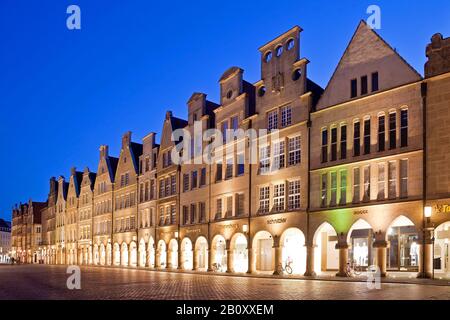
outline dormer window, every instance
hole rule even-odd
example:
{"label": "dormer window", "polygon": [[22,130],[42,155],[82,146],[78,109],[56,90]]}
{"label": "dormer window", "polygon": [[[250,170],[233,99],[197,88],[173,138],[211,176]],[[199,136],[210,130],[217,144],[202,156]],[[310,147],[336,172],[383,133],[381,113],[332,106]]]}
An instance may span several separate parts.
{"label": "dormer window", "polygon": [[276,49],[276,56],[279,57],[282,55],[283,51],[283,46],[279,45]]}
{"label": "dormer window", "polygon": [[273,56],[271,51],[270,51],[266,53],[264,57],[264,61],[267,63],[271,61]]}
{"label": "dormer window", "polygon": [[295,81],[299,80],[301,77],[301,69],[296,69],[292,74],[292,80]]}
{"label": "dormer window", "polygon": [[290,41],[289,39],[286,45],[286,49],[289,51],[291,50],[295,47],[295,43],[294,39],[290,39]]}
{"label": "dormer window", "polygon": [[266,92],[266,87],[264,86],[260,86],[262,87],[259,87],[258,91],[258,95],[259,97],[263,97],[264,96]]}

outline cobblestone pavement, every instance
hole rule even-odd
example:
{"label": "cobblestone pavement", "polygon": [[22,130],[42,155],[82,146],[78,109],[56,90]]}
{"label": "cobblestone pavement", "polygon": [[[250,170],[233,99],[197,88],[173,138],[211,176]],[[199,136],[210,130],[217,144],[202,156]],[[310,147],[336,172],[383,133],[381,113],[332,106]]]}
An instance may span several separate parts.
{"label": "cobblestone pavement", "polygon": [[81,267],[81,290],[67,290],[66,282],[68,277],[65,266],[23,265],[14,266],[0,266],[0,299],[158,299],[186,299],[243,300],[296,299],[294,300],[337,299],[351,300],[380,299],[386,300],[401,299],[439,299],[450,300],[450,286],[421,285],[413,284],[382,284],[381,290],[369,290],[365,283],[279,279],[258,278],[227,276],[187,274],[130,269],[90,267]]}

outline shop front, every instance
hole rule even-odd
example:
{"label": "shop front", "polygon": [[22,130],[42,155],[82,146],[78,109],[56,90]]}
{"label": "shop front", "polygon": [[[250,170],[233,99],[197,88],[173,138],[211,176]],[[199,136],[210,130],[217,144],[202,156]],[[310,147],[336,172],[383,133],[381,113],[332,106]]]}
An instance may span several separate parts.
{"label": "shop front", "polygon": [[435,236],[434,249],[434,262],[435,276],[439,278],[450,278],[450,251],[449,247],[450,239],[450,222],[445,222],[436,228],[434,238]]}
{"label": "shop front", "polygon": [[419,234],[413,222],[404,216],[399,216],[390,226],[387,231],[387,239],[388,243],[387,252],[387,270],[396,271],[406,271],[417,272],[419,268],[420,242]]}

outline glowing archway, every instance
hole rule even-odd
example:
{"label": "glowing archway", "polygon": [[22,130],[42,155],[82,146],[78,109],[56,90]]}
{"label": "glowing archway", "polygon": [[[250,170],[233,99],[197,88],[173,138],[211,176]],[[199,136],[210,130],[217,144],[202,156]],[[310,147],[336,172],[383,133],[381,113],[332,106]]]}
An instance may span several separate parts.
{"label": "glowing archway", "polygon": [[202,236],[201,236],[199,237],[198,237],[195,243],[195,255],[197,270],[202,271],[206,271],[208,268],[208,242],[206,238]]}
{"label": "glowing archway", "polygon": [[316,231],[314,235],[313,241],[314,245],[314,270],[318,275],[322,272],[333,270],[338,270],[339,266],[339,254],[335,247],[337,243],[337,234],[335,230],[332,225],[325,221]]}
{"label": "glowing archway", "polygon": [[221,235],[217,235],[212,239],[211,249],[213,269],[214,270],[218,272],[226,272],[227,270],[227,259],[226,246],[226,242],[225,238]]}
{"label": "glowing archway", "polygon": [[232,251],[232,264],[233,272],[240,273],[244,273],[248,271],[248,244],[247,237],[241,233],[236,233],[231,240],[230,247]]}
{"label": "glowing archway", "polygon": [[284,266],[288,265],[292,268],[293,274],[303,275],[306,270],[306,256],[305,237],[303,233],[300,229],[296,228],[288,228],[282,235],[280,239],[280,243],[282,250],[282,265]]}
{"label": "glowing archway", "polygon": [[268,273],[272,273],[274,270],[274,261],[273,238],[271,234],[267,231],[259,231],[253,238],[253,257],[254,255],[253,269],[257,272]]}

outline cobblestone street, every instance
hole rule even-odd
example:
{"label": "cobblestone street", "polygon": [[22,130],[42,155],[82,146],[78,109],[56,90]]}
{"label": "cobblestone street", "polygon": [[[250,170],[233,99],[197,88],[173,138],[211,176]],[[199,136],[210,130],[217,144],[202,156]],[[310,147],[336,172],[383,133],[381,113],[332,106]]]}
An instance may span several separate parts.
{"label": "cobblestone street", "polygon": [[153,299],[187,299],[242,300],[293,299],[297,300],[332,299],[381,299],[385,300],[400,299],[450,299],[450,286],[442,286],[407,284],[382,284],[381,290],[368,290],[366,283],[339,282],[333,281],[290,280],[228,276],[187,274],[128,269],[88,267],[81,268],[81,290],[69,290],[66,286],[67,279],[70,275],[66,273],[66,266],[25,265],[17,266],[0,266],[0,273],[0,299]]}

